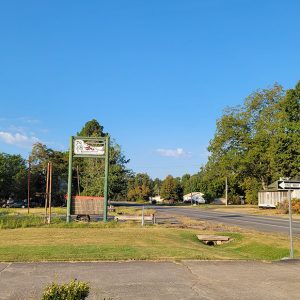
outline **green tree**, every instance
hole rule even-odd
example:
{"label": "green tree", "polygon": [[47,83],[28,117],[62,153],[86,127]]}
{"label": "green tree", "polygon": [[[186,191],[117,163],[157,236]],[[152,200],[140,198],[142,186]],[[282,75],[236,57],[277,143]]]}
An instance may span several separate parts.
{"label": "green tree", "polygon": [[12,155],[4,153],[0,153],[0,198],[7,199],[10,197],[17,199],[25,199],[27,196],[27,172],[26,161],[19,155]]}
{"label": "green tree", "polygon": [[89,137],[94,137],[92,136],[99,137],[103,137],[107,135],[107,134],[103,132],[104,127],[100,125],[100,124],[96,119],[92,119],[92,120],[85,123],[85,124],[81,130],[78,134],[78,136]]}
{"label": "green tree", "polygon": [[[112,140],[110,144],[109,169],[109,198],[113,200],[121,200],[125,198],[127,194],[127,190],[128,182],[132,175],[132,171],[127,168],[126,166],[129,161],[122,152],[121,147]],[[80,188],[82,195],[99,196],[103,196],[104,192],[104,173],[105,167],[103,159],[85,158],[86,159],[79,158],[74,159],[74,166],[78,166],[80,178]],[[85,124],[82,129],[78,134],[79,136],[96,137],[103,137],[108,134],[103,132],[103,128],[97,120],[93,119]],[[74,181],[74,188],[77,186]]]}
{"label": "green tree", "polygon": [[149,200],[149,197],[153,195],[153,182],[149,176],[147,175],[149,174],[141,173],[137,173],[134,178],[132,178],[129,182],[128,191],[127,195],[129,200],[133,201],[142,200]]}
{"label": "green tree", "polygon": [[161,188],[161,197],[166,200],[173,200],[178,201],[182,200],[182,189],[177,179],[170,175],[169,175],[163,180]]}
{"label": "green tree", "polygon": [[280,102],[278,106],[278,111],[276,117],[277,121],[276,134],[273,135],[272,143],[273,149],[271,164],[273,175],[273,181],[281,177],[295,177],[300,175],[300,80],[294,89],[287,90],[285,97]]}
{"label": "green tree", "polygon": [[52,162],[52,193],[54,206],[56,204],[61,204],[65,195],[67,191],[67,183],[68,157],[68,153],[54,150],[41,143],[34,144],[30,155],[31,171],[31,194],[33,195],[38,192],[38,193],[45,192],[46,188],[46,178],[47,166],[48,162]]}
{"label": "green tree", "polygon": [[[276,152],[279,144],[276,140],[284,119],[282,111],[284,99],[284,93],[283,88],[276,83],[272,88],[268,89],[259,90],[251,94],[245,101],[243,106],[227,109],[217,123],[217,128],[216,133],[208,148],[210,154],[206,167],[202,170],[203,182],[210,183],[210,187],[206,184],[203,185],[212,196],[221,196],[224,190],[224,183],[226,176],[230,182],[229,189],[231,195],[246,195],[246,200],[250,203],[255,203],[257,200],[257,190],[266,188],[274,179],[275,169],[280,167],[275,165],[274,160],[276,156]],[[295,115],[297,107],[292,111]],[[292,136],[288,134],[288,140]]]}
{"label": "green tree", "polygon": [[160,195],[161,186],[162,184],[162,180],[158,179],[160,178],[155,178],[153,182],[153,192],[154,196],[156,196]]}
{"label": "green tree", "polygon": [[192,175],[188,174],[184,174],[181,179],[181,183],[184,195],[189,193],[192,192],[203,192],[203,185],[201,179],[201,177],[199,173]]}
{"label": "green tree", "polygon": [[183,190],[183,194],[187,194],[191,192],[191,175],[189,174],[184,174],[181,179],[181,182]]}

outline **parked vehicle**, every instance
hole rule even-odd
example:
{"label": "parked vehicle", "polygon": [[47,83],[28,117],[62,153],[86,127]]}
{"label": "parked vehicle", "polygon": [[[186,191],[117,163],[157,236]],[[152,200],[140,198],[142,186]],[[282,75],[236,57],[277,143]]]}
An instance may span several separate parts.
{"label": "parked vehicle", "polygon": [[12,208],[22,208],[23,207],[23,203],[21,202],[15,202],[9,207]]}
{"label": "parked vehicle", "polygon": [[27,207],[27,202],[24,200],[16,200],[10,199],[6,201],[7,202],[2,205],[3,208],[23,208]]}
{"label": "parked vehicle", "polygon": [[0,199],[0,206],[2,207],[6,204],[6,200],[4,199]]}
{"label": "parked vehicle", "polygon": [[4,208],[10,208],[11,206],[14,202],[14,200],[13,199],[10,199],[6,200],[6,202],[1,206]]}

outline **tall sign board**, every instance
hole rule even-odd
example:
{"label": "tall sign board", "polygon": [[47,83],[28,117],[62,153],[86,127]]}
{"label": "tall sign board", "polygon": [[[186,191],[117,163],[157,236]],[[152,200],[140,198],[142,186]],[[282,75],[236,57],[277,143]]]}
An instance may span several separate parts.
{"label": "tall sign board", "polygon": [[70,222],[71,215],[72,195],[72,172],[73,158],[79,157],[82,158],[100,158],[105,160],[104,192],[103,215],[103,220],[107,221],[108,194],[108,181],[109,159],[109,136],[103,137],[89,137],[71,136],[70,141],[69,158],[68,181],[67,207],[67,222]]}

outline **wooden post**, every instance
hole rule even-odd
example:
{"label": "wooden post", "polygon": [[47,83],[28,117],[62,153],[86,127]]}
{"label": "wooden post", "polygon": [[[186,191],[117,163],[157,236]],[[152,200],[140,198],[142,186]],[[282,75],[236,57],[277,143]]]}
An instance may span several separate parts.
{"label": "wooden post", "polygon": [[144,207],[143,205],[142,212],[142,226],[144,226]]}
{"label": "wooden post", "polygon": [[152,223],[153,225],[156,224],[155,214],[152,214]]}

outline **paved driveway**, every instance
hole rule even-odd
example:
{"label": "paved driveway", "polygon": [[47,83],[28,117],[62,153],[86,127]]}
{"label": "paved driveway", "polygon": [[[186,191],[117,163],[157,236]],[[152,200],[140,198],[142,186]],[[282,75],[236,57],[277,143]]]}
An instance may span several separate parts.
{"label": "paved driveway", "polygon": [[91,292],[89,299],[161,299],[165,300],[172,299],[273,299],[299,299],[300,291],[300,261],[275,262],[271,263],[242,261],[199,261],[167,262],[141,262],[109,262],[49,263],[14,263],[10,264],[0,263],[0,299],[40,299],[43,288],[52,281],[59,282],[65,282],[75,278],[90,282]]}

